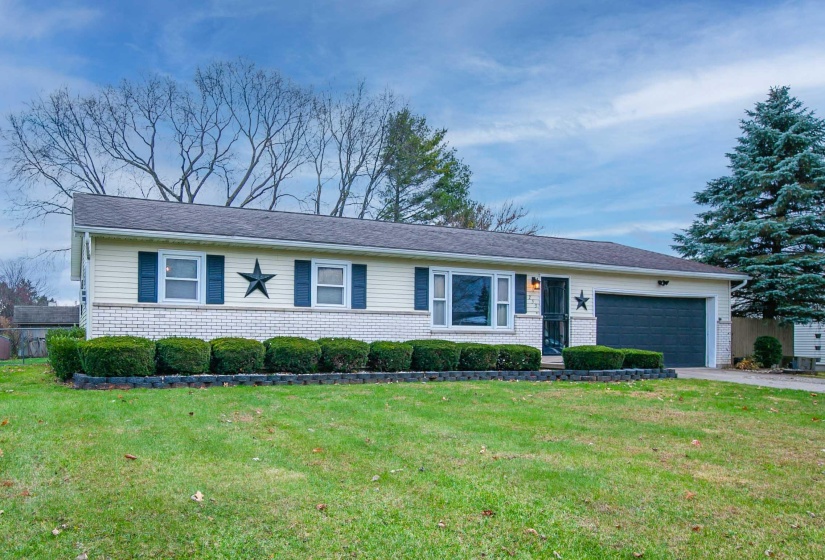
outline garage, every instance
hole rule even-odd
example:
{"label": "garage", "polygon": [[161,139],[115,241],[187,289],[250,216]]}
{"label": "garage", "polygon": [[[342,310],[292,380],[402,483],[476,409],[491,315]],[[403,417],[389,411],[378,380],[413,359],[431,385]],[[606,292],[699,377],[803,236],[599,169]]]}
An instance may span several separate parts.
{"label": "garage", "polygon": [[695,298],[653,297],[607,294],[597,293],[595,309],[597,320],[597,344],[620,348],[635,348],[663,352],[666,367],[702,367],[706,365],[707,325],[706,299]]}

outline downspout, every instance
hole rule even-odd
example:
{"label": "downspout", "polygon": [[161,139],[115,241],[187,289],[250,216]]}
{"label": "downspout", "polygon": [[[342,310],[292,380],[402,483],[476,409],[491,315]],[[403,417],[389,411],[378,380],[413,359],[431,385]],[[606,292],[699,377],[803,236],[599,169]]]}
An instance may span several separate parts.
{"label": "downspout", "polygon": [[739,284],[735,286],[730,288],[730,292],[733,293],[733,292],[741,289],[746,285],[748,284],[750,278],[746,278]]}
{"label": "downspout", "polygon": [[[86,339],[88,340],[92,338],[93,301],[94,269],[92,258],[91,241],[91,237],[88,231],[84,233],[82,253],[86,253],[88,260],[86,279]],[[83,265],[86,266],[86,261]]]}

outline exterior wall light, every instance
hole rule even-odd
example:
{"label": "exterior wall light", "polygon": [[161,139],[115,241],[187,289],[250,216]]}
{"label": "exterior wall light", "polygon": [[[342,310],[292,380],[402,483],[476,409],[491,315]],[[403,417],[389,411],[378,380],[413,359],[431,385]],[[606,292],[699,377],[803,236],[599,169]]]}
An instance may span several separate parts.
{"label": "exterior wall light", "polygon": [[537,277],[532,277],[531,281],[532,287],[533,289],[538,290],[540,287],[540,279]]}

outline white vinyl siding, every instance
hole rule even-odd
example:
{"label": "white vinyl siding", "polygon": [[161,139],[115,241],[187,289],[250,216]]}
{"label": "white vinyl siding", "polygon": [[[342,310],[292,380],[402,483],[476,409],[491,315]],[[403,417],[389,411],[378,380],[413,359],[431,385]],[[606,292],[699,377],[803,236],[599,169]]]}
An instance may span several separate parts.
{"label": "white vinyl siding", "polygon": [[[93,294],[95,303],[137,304],[137,251],[189,250],[225,256],[225,306],[288,308],[293,307],[294,259],[340,260],[342,255],[247,247],[159,242],[155,243],[97,237],[94,244],[95,256],[92,277],[94,284]],[[530,277],[544,275],[570,278],[570,319],[593,319],[594,290],[601,289],[631,293],[652,293],[665,295],[692,294],[714,295],[718,304],[718,321],[730,321],[729,281],[670,277],[665,271],[658,276],[577,271],[568,269],[533,267],[507,267],[504,261],[500,268],[486,267],[501,272],[527,274],[527,315],[540,314],[539,291],[530,286]],[[428,267],[432,270],[447,266],[444,262],[371,256],[353,256],[349,261],[367,265],[367,308],[376,311],[414,311],[414,270],[415,266]],[[267,283],[270,300],[257,291],[244,298],[248,283],[238,272],[252,272],[257,257],[263,273],[277,275]],[[576,310],[576,297],[582,290],[589,299],[587,309]],[[454,261],[448,267],[473,269],[478,267],[470,263]],[[669,279],[668,286],[657,286],[658,279]]]}
{"label": "white vinyl siding", "polygon": [[798,324],[794,325],[794,356],[799,357],[813,358],[821,362],[825,362],[825,352],[823,352],[823,338],[825,338],[825,326],[821,323],[812,323],[807,325],[802,325]]}

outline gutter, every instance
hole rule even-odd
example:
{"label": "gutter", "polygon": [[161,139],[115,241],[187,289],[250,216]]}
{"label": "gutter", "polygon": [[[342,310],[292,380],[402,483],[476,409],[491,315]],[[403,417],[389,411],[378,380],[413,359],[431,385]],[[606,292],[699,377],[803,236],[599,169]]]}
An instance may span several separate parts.
{"label": "gutter", "polygon": [[595,270],[599,271],[662,276],[712,279],[717,280],[748,280],[749,276],[736,273],[704,273],[630,267],[622,266],[522,258],[513,258],[455,253],[370,247],[284,240],[273,240],[235,236],[226,236],[206,234],[194,234],[145,230],[126,230],[115,228],[76,226],[75,231],[88,234],[131,239],[158,239],[177,241],[271,247],[286,249],[305,249],[317,251],[389,256],[405,258],[426,258],[437,260],[461,261],[501,265],[503,261],[523,266],[554,267],[591,271]]}

